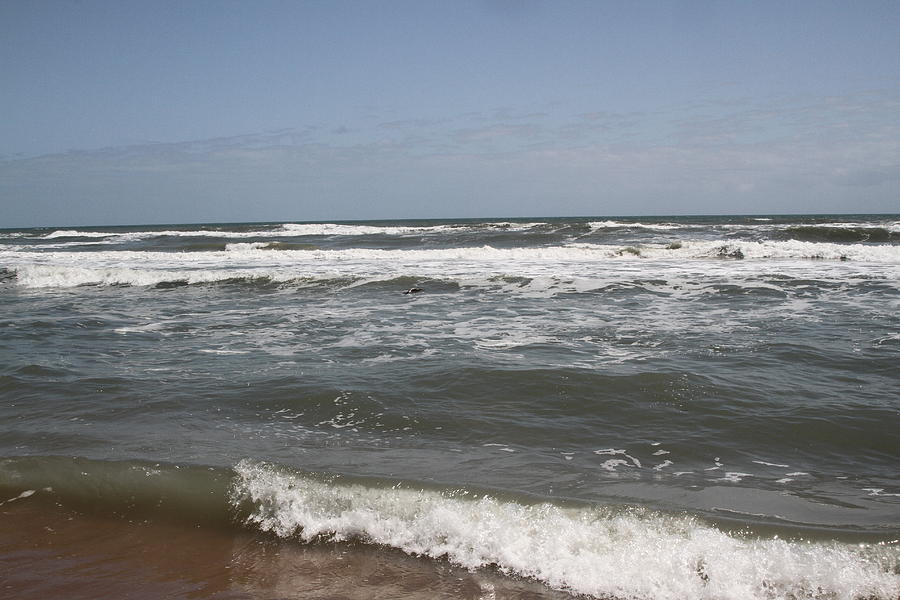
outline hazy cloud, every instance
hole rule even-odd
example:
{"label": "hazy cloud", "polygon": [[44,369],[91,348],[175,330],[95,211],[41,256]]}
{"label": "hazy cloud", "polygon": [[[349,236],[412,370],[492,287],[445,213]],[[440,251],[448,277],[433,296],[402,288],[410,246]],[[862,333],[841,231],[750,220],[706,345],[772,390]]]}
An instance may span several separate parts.
{"label": "hazy cloud", "polygon": [[[32,224],[36,208],[45,207],[45,218],[63,224],[135,221],[211,221],[284,219],[335,219],[419,216],[476,216],[487,201],[499,214],[620,214],[632,212],[637,198],[645,212],[777,212],[786,209],[815,212],[895,210],[900,183],[900,124],[895,117],[898,96],[881,92],[850,97],[777,101],[765,106],[737,103],[726,107],[706,105],[683,111],[627,114],[599,111],[569,116],[554,114],[515,121],[481,122],[477,116],[378,122],[360,127],[320,126],[176,143],[156,143],[0,161],[0,193],[6,199],[4,225]],[[530,114],[510,109],[509,114]]]}

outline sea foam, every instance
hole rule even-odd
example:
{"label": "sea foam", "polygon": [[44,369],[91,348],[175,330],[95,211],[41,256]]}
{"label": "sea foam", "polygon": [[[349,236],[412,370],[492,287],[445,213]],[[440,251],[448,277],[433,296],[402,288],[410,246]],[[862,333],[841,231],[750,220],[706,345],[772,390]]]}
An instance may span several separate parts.
{"label": "sea foam", "polygon": [[522,231],[544,224],[539,222],[525,223],[501,222],[490,222],[470,225],[448,224],[425,226],[343,224],[335,223],[286,223],[265,228],[247,230],[209,229],[204,228],[196,229],[116,231],[89,231],[70,229],[63,229],[37,236],[30,236],[36,239],[77,238],[110,238],[122,240],[133,240],[157,237],[202,237],[235,238],[318,236],[408,235],[493,229],[512,231]]}
{"label": "sea foam", "polygon": [[265,463],[246,460],[237,465],[230,501],[247,511],[247,524],[282,537],[310,541],[358,541],[395,548],[410,554],[446,560],[470,569],[495,568],[506,574],[535,579],[555,588],[601,598],[661,600],[705,599],[736,600],[896,598],[900,590],[897,547],[889,546],[854,546],[837,543],[824,544],[733,536],[697,519],[642,510],[595,507],[568,507],[547,503],[527,504],[464,491],[440,491],[397,486],[383,487],[316,478]]}
{"label": "sea foam", "polygon": [[223,251],[173,252],[103,251],[44,251],[40,252],[0,250],[0,267],[17,272],[16,283],[28,287],[68,287],[80,285],[153,285],[172,281],[195,283],[241,279],[264,279],[281,282],[315,278],[364,278],[383,280],[401,277],[469,279],[476,277],[568,278],[572,281],[606,279],[614,263],[627,270],[631,265],[658,266],[658,274],[689,270],[707,275],[713,271],[755,273],[772,261],[778,261],[781,272],[790,273],[787,268],[813,269],[816,278],[826,276],[825,271],[841,268],[840,279],[847,278],[841,265],[878,264],[893,276],[900,262],[900,246],[820,243],[791,241],[743,242],[684,241],[676,246],[653,245],[633,246],[582,244],[529,248],[499,248],[491,246],[414,249],[353,248],[341,249],[286,249],[272,252],[269,243],[229,243]]}

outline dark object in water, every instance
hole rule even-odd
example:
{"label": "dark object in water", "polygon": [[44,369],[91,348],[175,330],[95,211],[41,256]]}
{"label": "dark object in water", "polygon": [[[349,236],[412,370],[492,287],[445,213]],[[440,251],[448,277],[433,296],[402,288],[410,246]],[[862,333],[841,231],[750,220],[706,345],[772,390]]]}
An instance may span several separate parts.
{"label": "dark object in water", "polygon": [[723,258],[744,259],[745,257],[743,253],[740,248],[734,248],[726,245],[719,248],[717,256]]}
{"label": "dark object in water", "polygon": [[408,294],[413,294],[418,293],[423,291],[423,288],[413,287],[403,292],[405,295]]}

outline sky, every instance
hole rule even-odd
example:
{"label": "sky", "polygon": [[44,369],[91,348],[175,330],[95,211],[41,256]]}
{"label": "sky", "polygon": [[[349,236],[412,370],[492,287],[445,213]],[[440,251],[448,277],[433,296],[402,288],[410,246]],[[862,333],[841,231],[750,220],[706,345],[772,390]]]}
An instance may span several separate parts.
{"label": "sky", "polygon": [[900,212],[900,1],[757,0],[753,1],[393,0],[254,1],[0,0],[0,228],[38,226],[478,217]]}

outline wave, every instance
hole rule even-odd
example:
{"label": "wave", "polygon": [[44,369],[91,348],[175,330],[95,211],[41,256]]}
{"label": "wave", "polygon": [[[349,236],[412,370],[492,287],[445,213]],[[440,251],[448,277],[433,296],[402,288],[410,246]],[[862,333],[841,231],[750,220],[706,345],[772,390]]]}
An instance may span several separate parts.
{"label": "wave", "polygon": [[403,261],[418,262],[441,261],[484,261],[569,262],[635,257],[661,259],[703,259],[729,257],[741,257],[751,259],[799,259],[850,260],[864,262],[900,262],[900,246],[890,245],[842,244],[793,240],[777,241],[692,240],[686,239],[663,244],[618,245],[614,244],[572,243],[563,245],[532,247],[461,246],[457,247],[400,249],[366,248],[322,249],[310,244],[295,244],[272,241],[225,244],[227,256],[217,252],[193,252],[190,258],[179,252],[144,252],[128,250],[68,253],[64,252],[50,252],[4,251],[0,253],[21,261],[23,256],[39,256],[44,260],[59,259],[83,262],[92,258],[119,264],[131,260],[139,260],[143,263],[232,262],[238,255],[251,260],[270,260],[274,255],[266,250],[285,250],[277,253],[285,263],[308,260],[344,262],[351,261]]}
{"label": "wave", "polygon": [[161,518],[250,528],[302,543],[349,541],[396,549],[412,555],[448,561],[470,569],[492,568],[508,575],[533,579],[557,589],[598,598],[663,600],[689,598],[763,600],[807,598],[894,599],[900,592],[900,553],[895,542],[868,544],[783,539],[726,531],[698,518],[637,508],[551,502],[486,491],[304,472],[269,463],[245,459],[230,469],[142,462],[111,462],[59,457],[19,457],[0,460],[0,504],[48,500],[107,516]]}
{"label": "wave", "polygon": [[[673,242],[664,246],[659,244],[651,244],[640,246],[619,247],[614,250],[613,257],[628,254],[645,258],[708,259],[713,258],[764,259],[800,259],[872,262],[900,262],[900,246],[873,246],[858,244],[852,245],[798,241],[719,241],[715,240],[705,241],[686,240]],[[572,245],[572,247],[591,249],[611,247],[586,244]]]}
{"label": "wave", "polygon": [[896,547],[861,548],[832,542],[815,544],[730,535],[695,518],[631,508],[528,503],[460,490],[422,489],[410,486],[377,487],[328,479],[321,481],[275,465],[246,460],[238,464],[231,496],[233,503],[248,506],[247,523],[276,535],[303,540],[356,540],[400,549],[413,555],[443,558],[470,569],[494,567],[502,572],[539,580],[554,588],[604,598],[768,598],[857,597],[892,598],[900,589]]}
{"label": "wave", "polygon": [[666,245],[656,244],[630,246],[583,244],[529,248],[464,247],[435,249],[381,249],[359,248],[328,250],[302,245],[284,245],[272,242],[227,244],[224,251],[165,252],[114,251],[44,252],[0,251],[0,266],[7,274],[15,272],[15,284],[25,287],[44,288],[102,285],[152,286],[172,282],[188,284],[256,280],[281,283],[341,279],[383,281],[401,277],[440,279],[450,278],[464,284],[498,277],[603,279],[614,262],[656,262],[667,269],[708,268],[702,261],[805,261],[877,263],[888,265],[900,263],[900,246],[850,245],[794,241],[760,242],[684,241]]}
{"label": "wave", "polygon": [[283,230],[291,235],[302,236],[331,236],[335,235],[348,236],[373,235],[401,235],[445,231],[453,228],[448,225],[426,226],[421,227],[407,226],[384,226],[362,225],[350,225],[326,223],[320,224],[297,224],[289,223],[282,226]]}
{"label": "wave", "polygon": [[620,221],[616,220],[591,221],[587,224],[595,231],[610,229],[637,229],[657,231],[666,231],[677,230],[734,232],[743,231],[776,239],[793,239],[814,242],[853,243],[894,243],[900,240],[900,222],[892,221],[885,221],[873,223],[853,222],[805,223],[785,223],[777,224],[770,218],[751,218],[751,222],[729,223],[704,223],[689,221],[681,223],[661,222]]}
{"label": "wave", "polygon": [[108,232],[80,231],[78,230],[57,230],[47,234],[35,237],[43,239],[70,238],[84,237],[91,238],[104,238],[117,235],[116,233]]}
{"label": "wave", "polygon": [[[313,254],[316,259],[389,261],[394,260],[417,262],[421,261],[448,260],[460,261],[551,262],[593,261],[618,258],[693,259],[725,258],[851,260],[866,262],[900,262],[900,247],[832,244],[791,241],[754,242],[750,241],[683,241],[666,245],[654,244],[630,246],[591,244],[577,244],[532,248],[498,248],[490,246],[434,249],[412,249],[394,250],[357,248],[338,250],[322,250]],[[229,252],[251,254],[267,248],[254,244],[229,244],[226,248]]]}
{"label": "wave", "polygon": [[38,265],[21,267],[17,270],[0,269],[0,283],[8,282],[31,288],[66,288],[84,286],[118,286],[153,287],[159,289],[170,289],[184,286],[210,284],[262,287],[287,285],[300,288],[340,289],[345,290],[361,287],[389,291],[403,290],[424,285],[430,292],[441,291],[458,291],[462,285],[476,286],[482,283],[491,287],[514,287],[504,280],[478,278],[457,280],[434,277],[404,275],[360,276],[355,275],[323,274],[316,276],[304,276],[295,272],[248,270],[147,270],[124,268],[99,268],[59,267]]}
{"label": "wave", "polygon": [[57,230],[45,235],[35,237],[34,239],[81,238],[104,238],[111,241],[119,242],[141,240],[159,237],[203,237],[226,238],[251,238],[264,236],[285,237],[296,235],[282,228],[277,229],[238,231],[201,229],[181,230],[151,230],[129,231],[112,231],[106,232],[71,230]]}
{"label": "wave", "polygon": [[772,218],[753,218],[739,223],[719,223],[706,220],[694,220],[649,222],[638,220],[608,220],[502,221],[443,222],[435,224],[421,223],[296,223],[245,225],[214,225],[178,226],[174,229],[133,229],[111,228],[107,230],[95,230],[61,229],[39,234],[32,231],[4,233],[7,238],[22,236],[40,240],[88,238],[113,242],[150,239],[161,237],[214,237],[218,238],[305,237],[408,236],[438,234],[455,234],[461,232],[523,232],[546,233],[550,231],[582,235],[591,231],[618,230],[644,230],[665,232],[678,230],[715,231],[748,230],[778,239],[795,239],[805,241],[847,243],[859,242],[870,243],[896,242],[900,233],[900,222],[890,220],[863,222],[850,221],[820,222],[799,221],[775,223]]}
{"label": "wave", "polygon": [[118,267],[99,267],[95,268],[67,266],[35,265],[28,265],[15,268],[15,281],[22,286],[32,288],[64,288],[88,285],[103,286],[148,286],[171,287],[196,283],[208,283],[238,278],[253,278],[253,275],[209,270],[197,270],[186,272]]}
{"label": "wave", "polygon": [[460,224],[444,224],[427,226],[369,225],[329,223],[286,223],[272,227],[244,229],[211,228],[160,230],[113,231],[57,230],[38,236],[31,235],[32,239],[83,238],[104,238],[121,241],[138,240],[159,237],[200,237],[233,238],[330,236],[363,236],[376,235],[397,236],[447,232],[495,230],[506,231],[523,231],[546,224],[539,222],[524,223],[504,221]]}
{"label": "wave", "polygon": [[319,250],[320,248],[314,244],[296,243],[292,243],[276,241],[269,241],[265,242],[252,242],[234,243],[226,244],[222,250],[230,252],[243,252],[255,250]]}
{"label": "wave", "polygon": [[791,239],[813,242],[853,243],[891,243],[900,241],[900,227],[877,227],[849,224],[830,224],[828,225],[807,225],[786,227],[783,231],[785,236]]}
{"label": "wave", "polygon": [[697,225],[669,223],[652,223],[630,222],[608,220],[606,221],[591,221],[587,224],[593,229],[623,229],[632,228],[658,230],[669,230],[682,229],[696,226]]}
{"label": "wave", "polygon": [[489,222],[444,224],[428,226],[366,225],[354,225],[326,223],[320,224],[298,224],[288,223],[283,225],[284,230],[298,236],[326,236],[335,235],[348,236],[371,235],[403,235],[448,232],[493,230],[510,231],[523,231],[545,224],[540,222],[532,222],[524,223],[504,221],[498,222]]}

